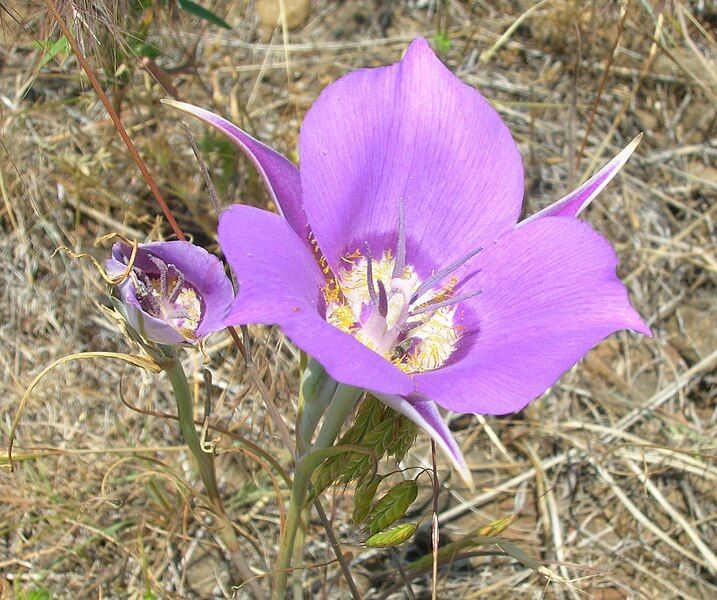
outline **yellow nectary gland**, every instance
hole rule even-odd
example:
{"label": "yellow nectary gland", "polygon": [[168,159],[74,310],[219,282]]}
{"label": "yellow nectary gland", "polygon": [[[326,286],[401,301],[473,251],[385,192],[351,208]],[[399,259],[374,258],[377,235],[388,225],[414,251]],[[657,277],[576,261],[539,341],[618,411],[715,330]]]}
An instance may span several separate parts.
{"label": "yellow nectary gland", "polygon": [[376,302],[372,300],[368,282],[368,260],[358,250],[343,258],[346,265],[336,275],[336,280],[329,283],[324,287],[323,293],[326,304],[326,318],[329,323],[354,336],[357,340],[396,364],[400,368],[408,373],[428,371],[441,367],[455,350],[460,334],[460,327],[454,324],[456,306],[446,306],[411,315],[409,309],[415,310],[449,298],[455,285],[454,279],[438,289],[430,290],[408,306],[411,297],[419,287],[421,282],[413,267],[407,265],[399,277],[392,278],[395,262],[390,251],[385,251],[380,258],[371,260],[373,280],[376,287],[381,283],[386,291],[387,303],[385,316],[378,316]]}

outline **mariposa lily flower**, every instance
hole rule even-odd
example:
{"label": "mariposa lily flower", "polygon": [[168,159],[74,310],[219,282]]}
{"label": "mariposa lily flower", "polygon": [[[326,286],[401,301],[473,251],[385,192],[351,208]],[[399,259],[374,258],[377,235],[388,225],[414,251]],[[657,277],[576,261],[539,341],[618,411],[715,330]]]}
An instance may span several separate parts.
{"label": "mariposa lily flower", "polygon": [[617,257],[608,240],[576,217],[615,175],[637,145],[634,141],[587,183],[531,218],[518,223],[523,197],[523,165],[518,149],[500,116],[477,91],[458,80],[437,58],[424,39],[416,39],[398,64],[354,71],[326,88],[306,114],[299,137],[300,168],[224,119],[199,107],[169,102],[224,132],[248,155],[260,173],[283,216],[239,204],[224,211],[219,224],[219,242],[238,279],[240,291],[227,316],[226,324],[278,324],[293,342],[319,362],[336,381],[367,390],[417,423],[444,449],[464,478],[471,479],[466,463],[437,406],[464,413],[503,414],[519,410],[550,387],[594,345],[617,330],[630,329],[650,336],[650,330],[629,303],[627,291],[616,275]]}
{"label": "mariposa lily flower", "polygon": [[223,321],[234,298],[233,287],[220,260],[202,248],[185,241],[171,241],[138,244],[134,258],[131,245],[121,242],[113,246],[111,256],[105,263],[106,270],[111,277],[125,276],[118,285],[118,292],[127,320],[142,337],[151,342],[176,345],[193,344],[210,334],[224,328]]}

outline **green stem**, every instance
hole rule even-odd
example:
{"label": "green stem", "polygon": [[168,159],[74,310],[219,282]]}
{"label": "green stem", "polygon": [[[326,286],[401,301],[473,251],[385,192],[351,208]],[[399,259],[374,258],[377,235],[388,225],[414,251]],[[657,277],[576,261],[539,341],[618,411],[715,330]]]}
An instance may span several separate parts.
{"label": "green stem", "polygon": [[176,402],[180,427],[184,441],[192,454],[212,505],[220,525],[219,530],[219,535],[240,575],[250,589],[254,597],[261,598],[263,592],[245,560],[232,523],[226,515],[217,483],[214,458],[214,454],[204,451],[194,421],[194,406],[192,394],[185,374],[180,361],[176,356],[172,356],[165,368],[173,388]]}
{"label": "green stem", "polygon": [[[293,564],[301,565],[304,553],[306,533],[311,513],[311,505],[307,504],[300,517],[299,525],[297,532],[292,558]],[[293,596],[294,600],[303,600],[303,578],[298,571],[292,579]]]}
{"label": "green stem", "polygon": [[313,359],[309,359],[302,375],[299,398],[299,411],[297,417],[297,455],[300,456],[307,451],[319,422],[332,399],[338,384],[332,379],[328,375],[321,365]]}
{"label": "green stem", "polygon": [[[305,505],[312,473],[335,449],[330,448],[338,435],[349,413],[362,393],[359,389],[343,385],[338,385],[324,417],[323,423],[316,440],[307,455],[297,464],[293,480],[284,529],[281,536],[273,596],[273,600],[284,600],[292,558],[293,549],[302,511]],[[314,400],[305,397],[305,403]]]}
{"label": "green stem", "polygon": [[311,473],[301,469],[301,465],[297,465],[293,480],[287,513],[279,549],[278,565],[275,577],[275,583],[272,597],[276,600],[284,600],[288,579],[293,548],[300,520],[300,515],[306,499]]}
{"label": "green stem", "polygon": [[315,442],[312,446],[312,450],[324,449],[332,445],[344,424],[350,412],[361,395],[363,391],[353,387],[340,384],[337,387],[325,415],[323,423]]}
{"label": "green stem", "polygon": [[216,479],[214,460],[214,455],[203,450],[194,422],[194,410],[192,394],[188,384],[187,379],[179,359],[175,357],[170,362],[166,369],[174,391],[181,431],[185,442],[194,457],[197,467],[209,497],[214,507],[223,514],[224,510]]}

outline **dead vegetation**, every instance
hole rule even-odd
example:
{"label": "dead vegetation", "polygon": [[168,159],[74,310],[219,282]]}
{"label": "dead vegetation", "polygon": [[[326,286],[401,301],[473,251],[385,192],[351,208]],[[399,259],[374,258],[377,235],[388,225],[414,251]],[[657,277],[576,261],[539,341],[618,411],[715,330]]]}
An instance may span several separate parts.
{"label": "dead vegetation", "polygon": [[[496,548],[478,548],[449,562],[440,572],[439,595],[446,598],[714,598],[717,594],[717,465],[716,461],[717,269],[717,75],[716,10],[712,2],[558,0],[542,2],[432,0],[401,2],[315,0],[290,31],[257,19],[257,2],[202,3],[234,27],[227,31],[180,10],[174,1],[144,11],[131,2],[58,3],[182,229],[214,251],[215,214],[180,118],[158,102],[172,85],[182,98],[218,111],[294,158],[301,116],[324,86],[352,68],[393,62],[416,34],[431,38],[452,70],[494,102],[511,128],[525,158],[527,212],[542,207],[610,158],[641,130],[646,137],[622,174],[589,210],[588,220],[615,243],[634,304],[654,330],[652,341],[621,333],[602,343],[540,400],[511,418],[455,417],[453,424],[473,469],[478,490],[471,494],[444,470],[439,514],[446,543],[510,514],[519,515],[502,535],[549,569],[542,574]],[[195,498],[196,478],[173,419],[166,380],[119,363],[97,360],[62,364],[37,386],[19,427],[12,472],[0,456],[0,598],[220,598],[232,595],[228,561],[215,539],[212,519]],[[93,240],[113,230],[142,241],[172,234],[73,54],[61,46],[43,3],[4,6],[0,79],[0,250],[5,259],[0,264],[0,438],[5,448],[17,405],[31,379],[51,362],[74,352],[130,350],[100,306],[107,303],[105,286],[90,264],[54,252],[59,245],[103,257]],[[272,567],[290,456],[264,406],[267,393],[287,415],[294,415],[297,355],[275,330],[252,328],[255,368],[250,372],[228,336],[214,336],[206,349],[213,377],[211,424],[220,439],[222,487],[250,563],[262,583]],[[408,560],[431,552],[425,530],[395,552],[365,549],[347,519],[344,489],[334,489],[323,500],[363,598],[425,597],[430,589],[428,573],[404,572]],[[193,124],[191,128],[223,205],[238,202],[267,205],[258,177],[224,140]],[[349,597],[319,521],[310,530],[303,583],[305,592],[324,598]],[[406,464],[430,466],[430,447],[421,436]],[[186,364],[202,397],[202,356],[190,354]],[[427,483],[416,504],[418,515],[430,509],[431,491]],[[530,6],[536,6],[506,37],[501,38]],[[262,457],[247,441],[269,452]]]}

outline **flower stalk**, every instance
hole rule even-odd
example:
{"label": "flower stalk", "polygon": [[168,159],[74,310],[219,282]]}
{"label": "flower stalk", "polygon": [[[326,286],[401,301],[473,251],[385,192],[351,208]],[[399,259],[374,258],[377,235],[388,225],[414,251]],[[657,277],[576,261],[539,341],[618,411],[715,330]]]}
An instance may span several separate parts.
{"label": "flower stalk", "polygon": [[218,534],[245,584],[249,587],[253,596],[259,598],[263,596],[263,592],[245,560],[240,547],[233,525],[226,515],[217,482],[214,458],[214,454],[204,450],[194,422],[194,406],[192,394],[186,376],[179,359],[171,348],[164,347],[169,359],[165,368],[173,389],[177,406],[178,417],[182,436],[193,457],[212,507],[219,524]]}
{"label": "flower stalk", "polygon": [[204,451],[194,423],[194,411],[192,394],[180,361],[176,356],[172,356],[166,368],[175,396],[180,427],[183,438],[193,457],[209,498],[214,508],[224,513],[223,507],[217,483],[213,454]]}
{"label": "flower stalk", "polygon": [[[325,459],[342,450],[332,446],[353,407],[363,392],[359,389],[340,384],[332,388],[334,392],[328,404],[322,393],[332,381],[320,374],[318,365],[312,361],[306,369],[302,383],[303,404],[298,419],[297,431],[302,427],[309,435],[317,426],[321,413],[325,409],[324,419],[315,442],[311,445],[309,439],[304,439],[303,444],[310,444],[309,449],[297,462],[288,505],[285,524],[282,531],[272,599],[283,600],[285,595],[294,552],[294,548],[313,473]],[[301,424],[304,415],[308,422]],[[312,363],[317,367],[310,369]]]}

